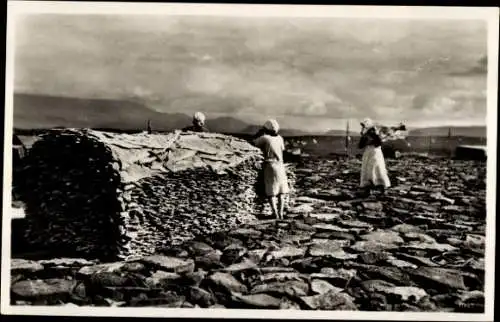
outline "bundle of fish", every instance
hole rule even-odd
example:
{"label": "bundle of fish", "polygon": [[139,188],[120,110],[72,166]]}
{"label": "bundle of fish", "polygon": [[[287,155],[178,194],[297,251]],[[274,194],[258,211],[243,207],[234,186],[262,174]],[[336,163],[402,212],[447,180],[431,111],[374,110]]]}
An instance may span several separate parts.
{"label": "bundle of fish", "polygon": [[257,179],[262,158],[260,151],[246,141],[220,134],[206,133],[175,132],[167,134],[117,134],[88,130],[65,129],[52,132],[46,135],[34,145],[25,163],[19,185],[20,198],[26,203],[27,229],[25,238],[35,245],[50,249],[63,255],[82,256],[104,260],[148,255],[167,244],[176,244],[193,237],[254,220],[256,212],[262,210],[262,200],[256,194],[254,184]]}
{"label": "bundle of fish", "polygon": [[397,126],[391,126],[377,125],[377,127],[378,131],[382,138],[383,142],[398,140],[405,140],[408,135],[407,127],[402,123]]}

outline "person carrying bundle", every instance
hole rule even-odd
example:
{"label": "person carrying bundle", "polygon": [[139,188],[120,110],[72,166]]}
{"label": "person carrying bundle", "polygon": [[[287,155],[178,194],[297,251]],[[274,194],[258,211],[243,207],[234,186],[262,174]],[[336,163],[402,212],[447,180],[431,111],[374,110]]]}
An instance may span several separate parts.
{"label": "person carrying bundle", "polygon": [[382,139],[378,130],[372,120],[367,118],[362,122],[360,123],[362,128],[361,133],[361,138],[359,144],[359,148],[364,150],[362,158],[362,163],[360,179],[360,185],[363,190],[365,195],[370,195],[372,188],[375,187],[379,188],[384,195],[387,188],[391,185],[388,175],[383,154],[381,147],[382,143]]}
{"label": "person carrying bundle", "polygon": [[278,133],[279,129],[279,123],[275,120],[271,119],[266,122],[263,127],[258,133],[254,143],[264,154],[264,160],[260,179],[257,183],[258,194],[263,195],[267,198],[271,206],[273,213],[277,219],[284,219],[284,207],[286,194],[289,194],[289,186],[285,167],[283,159],[283,153],[285,149],[284,140]]}
{"label": "person carrying bundle", "polygon": [[192,125],[183,129],[184,132],[188,131],[197,132],[209,132],[209,130],[205,125],[205,116],[204,114],[200,112],[196,112],[193,117]]}

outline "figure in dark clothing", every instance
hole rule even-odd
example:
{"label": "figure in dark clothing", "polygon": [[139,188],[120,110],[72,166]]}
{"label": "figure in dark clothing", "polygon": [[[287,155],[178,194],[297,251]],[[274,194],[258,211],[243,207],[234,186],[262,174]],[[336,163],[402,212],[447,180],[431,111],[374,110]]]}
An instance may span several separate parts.
{"label": "figure in dark clothing", "polygon": [[198,112],[194,114],[193,119],[193,124],[190,126],[183,129],[183,131],[202,132],[209,132],[209,130],[205,125],[205,116],[202,112]]}
{"label": "figure in dark clothing", "polygon": [[371,145],[375,147],[380,147],[382,144],[382,140],[380,136],[377,132],[375,128],[371,128],[367,130],[365,131],[367,132],[362,133],[359,144],[359,149],[364,149],[366,146]]}

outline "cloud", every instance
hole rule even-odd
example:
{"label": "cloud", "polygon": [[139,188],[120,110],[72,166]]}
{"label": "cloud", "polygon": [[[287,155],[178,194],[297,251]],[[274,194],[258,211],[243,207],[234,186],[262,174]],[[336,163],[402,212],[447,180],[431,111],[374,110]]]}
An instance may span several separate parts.
{"label": "cloud", "polygon": [[468,69],[461,71],[455,71],[450,73],[451,75],[456,76],[468,77],[469,76],[480,76],[485,75],[487,74],[488,66],[488,60],[486,55],[485,55],[479,59],[474,65]]}
{"label": "cloud", "polygon": [[[299,125],[301,119],[319,120],[370,117],[379,118],[447,119],[449,113],[456,115],[485,114],[484,93],[486,86],[485,72],[487,64],[484,25],[470,21],[412,21],[364,19],[305,19],[197,17],[123,16],[42,16],[23,19],[16,43],[15,89],[22,91],[65,96],[140,97],[160,111],[179,112],[203,109],[207,114],[215,113],[258,116],[267,114],[288,117]],[[465,74],[455,75],[458,66],[465,66]]]}

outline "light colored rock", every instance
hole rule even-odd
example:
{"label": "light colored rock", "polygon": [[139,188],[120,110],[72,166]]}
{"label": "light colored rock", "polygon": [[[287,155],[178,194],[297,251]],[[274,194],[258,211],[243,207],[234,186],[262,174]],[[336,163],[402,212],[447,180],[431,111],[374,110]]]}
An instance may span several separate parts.
{"label": "light colored rock", "polygon": [[335,291],[340,292],[344,289],[336,287],[332,285],[326,281],[319,279],[313,279],[311,282],[311,289],[313,293],[318,294],[324,294],[330,291]]}
{"label": "light colored rock", "polygon": [[314,209],[311,205],[307,204],[301,204],[303,205],[296,206],[290,209],[289,210],[290,213],[295,214],[303,214],[310,213],[314,211]]}
{"label": "light colored rock", "polygon": [[339,227],[339,226],[331,224],[321,223],[319,223],[312,226],[319,231],[324,231],[343,232],[349,232],[349,229]]}
{"label": "light colored rock", "polygon": [[115,272],[121,271],[125,266],[128,262],[115,262],[111,263],[107,263],[90,266],[85,266],[81,268],[78,272],[78,274],[85,276],[89,276],[97,273],[106,272],[110,273]]}
{"label": "light colored rock", "polygon": [[339,224],[346,227],[358,228],[367,229],[372,229],[373,226],[371,224],[357,220],[343,220],[339,221]]}
{"label": "light colored rock", "polygon": [[241,262],[233,264],[223,269],[223,271],[235,273],[234,272],[242,271],[250,269],[256,268],[259,266],[258,265],[249,259],[243,259]]}
{"label": "light colored rock", "polygon": [[326,203],[326,201],[321,199],[308,197],[304,196],[300,196],[296,198],[295,199],[295,203],[300,204],[298,203],[308,204],[306,203],[313,204],[322,203]]}
{"label": "light colored rock", "polygon": [[281,238],[281,242],[284,243],[297,244],[304,243],[310,240],[312,235],[315,234],[312,232],[298,232],[292,235],[286,235]]}
{"label": "light colored rock", "polygon": [[390,288],[385,292],[389,294],[394,294],[400,296],[403,301],[406,301],[411,300],[411,302],[416,302],[420,301],[423,297],[428,296],[427,292],[421,288],[408,286],[398,286]]}
{"label": "light colored rock", "polygon": [[307,249],[290,246],[285,246],[280,249],[270,252],[271,257],[275,259],[286,258],[291,258],[302,257],[306,254],[306,250]]}
{"label": "light colored rock", "polygon": [[485,249],[485,245],[486,241],[485,237],[480,235],[467,234],[466,237],[466,239],[464,243],[464,246],[471,248],[481,249]]}
{"label": "light colored rock", "polygon": [[308,215],[311,217],[321,221],[328,222],[334,221],[338,219],[340,217],[340,213],[313,213]]}
{"label": "light colored rock", "polygon": [[162,271],[155,271],[151,276],[146,278],[146,284],[152,287],[155,287],[161,285],[165,283],[173,282],[180,279],[181,275],[174,273]]}
{"label": "light colored rock", "polygon": [[392,230],[401,234],[414,233],[418,233],[422,232],[422,230],[416,226],[411,225],[407,224],[400,224],[392,227],[391,230]]}
{"label": "light colored rock", "polygon": [[44,267],[39,263],[34,261],[22,259],[13,258],[12,260],[11,258],[11,274],[31,273],[43,270]]}
{"label": "light colored rock", "polygon": [[443,196],[441,192],[430,193],[430,197],[436,200],[442,201],[451,205],[453,205],[455,202],[456,201],[450,198],[446,198],[448,197]]}
{"label": "light colored rock", "polygon": [[365,209],[375,211],[379,211],[377,212],[383,211],[383,204],[380,202],[363,202],[362,204]]}
{"label": "light colored rock", "polygon": [[157,268],[168,272],[172,272],[180,274],[185,273],[191,273],[194,271],[195,265],[194,261],[190,259],[186,260],[173,257],[157,255],[149,256],[141,259],[141,262],[147,265],[151,265]]}
{"label": "light colored rock", "polygon": [[258,249],[254,250],[250,250],[247,254],[248,258],[253,262],[256,263],[260,263],[260,261],[265,257],[263,256],[267,253],[267,249]]}
{"label": "light colored rock", "polygon": [[202,256],[212,252],[215,251],[211,246],[205,243],[197,241],[192,241],[187,244],[191,254],[195,256]]}
{"label": "light colored rock", "polygon": [[266,273],[262,275],[259,276],[259,280],[266,283],[273,282],[282,282],[290,280],[300,280],[300,274],[297,272],[273,272],[269,273]]}
{"label": "light colored rock", "polygon": [[236,237],[240,236],[257,238],[261,236],[262,234],[261,232],[254,229],[248,228],[241,228],[233,230],[228,234],[231,236]]}
{"label": "light colored rock", "polygon": [[382,230],[377,230],[362,236],[361,235],[361,239],[368,241],[374,241],[386,244],[391,244],[396,245],[403,244],[404,242],[403,238],[396,232],[392,231]]}
{"label": "light colored rock", "polygon": [[317,240],[316,239],[314,244],[310,246],[308,251],[311,256],[328,256],[331,254],[336,253],[340,250],[342,250],[342,247],[346,247],[346,241],[348,246],[348,241],[336,240],[322,240],[321,242]]}
{"label": "light colored rock", "polygon": [[412,268],[417,268],[418,266],[412,263],[394,258],[395,257],[391,257],[386,260],[390,265],[401,268],[407,267]]}
{"label": "light colored rock", "polygon": [[367,252],[382,252],[386,250],[389,250],[398,248],[399,247],[393,244],[388,244],[375,241],[359,241],[354,244],[355,245],[350,246],[350,249],[354,250],[354,251],[362,253]]}

